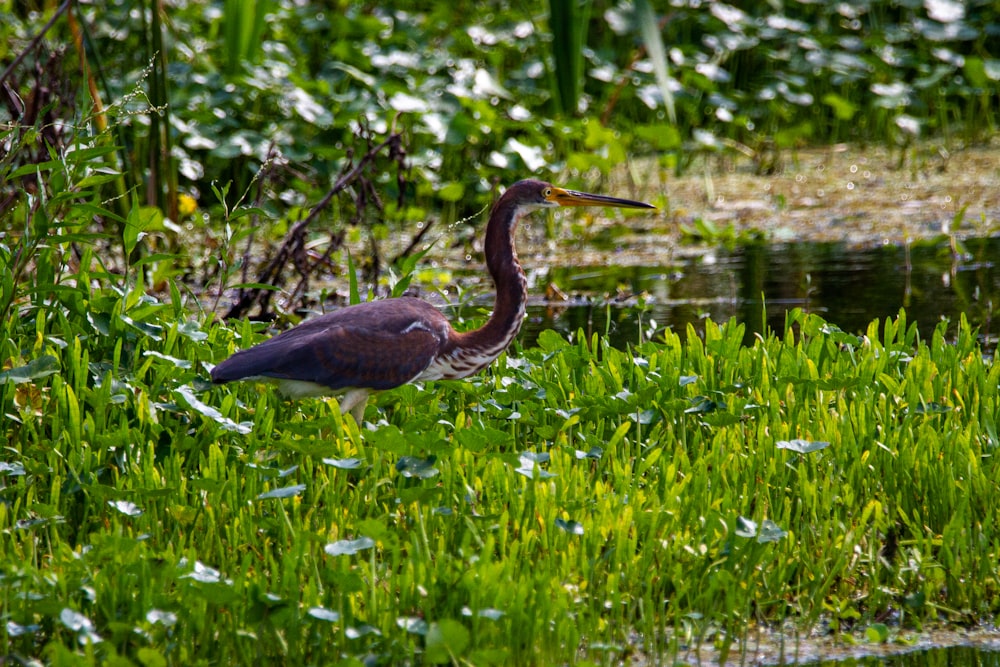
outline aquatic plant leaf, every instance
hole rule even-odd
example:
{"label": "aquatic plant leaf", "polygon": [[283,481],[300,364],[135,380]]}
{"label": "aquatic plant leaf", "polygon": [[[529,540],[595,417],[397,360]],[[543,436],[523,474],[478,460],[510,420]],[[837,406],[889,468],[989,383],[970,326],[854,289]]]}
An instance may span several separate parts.
{"label": "aquatic plant leaf", "polygon": [[17,476],[24,476],[26,473],[23,463],[19,462],[12,462],[0,461],[0,475]]}
{"label": "aquatic plant leaf", "polygon": [[509,153],[517,154],[521,159],[529,172],[537,172],[546,167],[548,163],[545,159],[542,148],[528,145],[514,138],[509,138],[505,145],[505,150]]}
{"label": "aquatic plant leaf", "polygon": [[324,550],[327,554],[332,556],[353,555],[363,550],[369,549],[374,547],[376,543],[372,538],[364,536],[354,540],[342,540],[326,545]]}
{"label": "aquatic plant leaf", "polygon": [[734,531],[737,536],[747,538],[754,538],[757,534],[757,523],[740,515],[737,520],[737,525],[735,531]]}
{"label": "aquatic plant leaf", "polygon": [[141,647],[135,652],[140,664],[146,667],[167,667],[168,663],[163,653],[156,649],[149,647]]}
{"label": "aquatic plant leaf", "polygon": [[275,489],[262,493],[257,496],[257,500],[288,498],[300,495],[306,488],[306,484],[298,484]]}
{"label": "aquatic plant leaf", "polygon": [[705,414],[713,412],[720,409],[725,409],[726,405],[723,401],[715,401],[705,396],[697,396],[690,399],[690,407],[683,411],[688,414]]}
{"label": "aquatic plant leaf", "polygon": [[208,334],[200,328],[197,322],[191,321],[189,320],[177,326],[177,331],[189,339],[195,342],[200,342],[208,338]]}
{"label": "aquatic plant leaf", "polygon": [[131,205],[123,230],[123,241],[126,255],[131,255],[136,246],[146,235],[146,228],[153,228],[162,227],[163,214],[157,207],[139,206],[138,196],[133,192]]}
{"label": "aquatic plant leaf", "polygon": [[433,664],[443,664],[453,662],[453,656],[461,656],[469,646],[470,640],[470,633],[461,622],[450,619],[444,619],[440,621],[431,623],[426,636],[424,659]]}
{"label": "aquatic plant leaf", "polygon": [[122,313],[119,317],[123,322],[144,334],[150,338],[156,341],[162,340],[163,328],[161,326],[135,319]]}
{"label": "aquatic plant leaf", "polygon": [[340,614],[336,611],[317,606],[309,609],[307,613],[310,616],[319,620],[326,621],[332,623],[338,622],[340,619]]}
{"label": "aquatic plant leaf", "polygon": [[851,121],[859,109],[859,107],[848,99],[831,92],[822,97],[822,101],[833,110],[835,115],[839,120],[846,121]]}
{"label": "aquatic plant leaf", "polygon": [[589,450],[585,452],[581,450],[575,450],[575,457],[578,459],[590,458],[589,459],[599,460],[603,455],[604,450],[600,447],[595,445]]}
{"label": "aquatic plant leaf", "polygon": [[474,617],[487,618],[495,621],[501,619],[506,613],[502,611],[494,608],[484,608],[474,612],[471,608],[464,605],[461,611],[463,617]]}
{"label": "aquatic plant leaf", "polygon": [[642,425],[648,425],[653,423],[659,415],[659,411],[652,409],[647,409],[636,413],[630,413],[629,419]]}
{"label": "aquatic plant leaf", "polygon": [[658,22],[651,3],[647,0],[638,0],[635,4],[635,10],[637,15],[639,30],[650,61],[653,67],[656,83],[658,88],[671,125],[677,125],[677,115],[676,106],[673,94],[676,83],[670,76],[667,56]]}
{"label": "aquatic plant leaf", "polygon": [[552,329],[544,329],[538,336],[536,343],[544,352],[551,353],[566,348],[568,344],[564,337]]}
{"label": "aquatic plant leaf", "polygon": [[865,629],[865,636],[868,641],[874,643],[884,643],[888,641],[889,637],[889,631],[888,626],[882,623],[873,623]]}
{"label": "aquatic plant leaf", "polygon": [[953,410],[952,407],[935,402],[928,402],[930,403],[925,403],[915,406],[913,410],[914,414],[923,414],[930,415],[947,413]]}
{"label": "aquatic plant leaf", "polygon": [[205,565],[199,561],[196,561],[192,572],[182,575],[181,578],[189,578],[202,583],[224,583],[231,584],[232,582],[228,580],[223,581],[220,571]]}
{"label": "aquatic plant leaf", "polygon": [[432,455],[425,459],[419,457],[405,456],[400,458],[396,465],[396,470],[403,476],[409,478],[414,477],[422,479],[426,479],[434,477],[439,474],[439,470],[432,465],[436,460],[436,456]]}
{"label": "aquatic plant leaf", "polygon": [[237,423],[225,417],[216,409],[199,400],[194,394],[192,388],[188,385],[184,385],[174,390],[176,394],[180,396],[189,407],[197,412],[219,424],[223,428],[228,431],[234,431],[241,434],[249,434],[252,430],[252,422],[246,422]]}
{"label": "aquatic plant leaf", "polygon": [[40,629],[40,625],[35,624],[21,625],[13,621],[7,621],[6,626],[6,632],[12,637],[16,637],[28,634],[33,634]]}
{"label": "aquatic plant leaf", "polygon": [[144,511],[131,501],[121,500],[118,501],[108,501],[108,505],[128,516],[140,516]]}
{"label": "aquatic plant leaf", "polygon": [[429,626],[425,619],[419,617],[409,616],[401,616],[396,619],[396,626],[411,634],[415,634],[425,636],[429,630]]}
{"label": "aquatic plant leaf", "polygon": [[761,524],[757,539],[757,543],[766,543],[775,542],[787,536],[787,531],[782,530],[776,523],[766,518]]}
{"label": "aquatic plant leaf", "polygon": [[160,624],[166,627],[171,627],[177,623],[178,619],[177,615],[173,612],[156,609],[153,609],[146,613],[146,620],[153,624]]}
{"label": "aquatic plant leaf", "polygon": [[60,365],[58,359],[49,355],[44,355],[30,361],[27,365],[9,369],[0,373],[0,384],[10,383],[17,384],[29,382],[55,374],[60,370]]}
{"label": "aquatic plant leaf", "polygon": [[824,441],[812,441],[801,439],[795,439],[790,441],[778,441],[775,446],[780,449],[787,449],[802,454],[806,454],[821,450],[830,446],[830,442]]}
{"label": "aquatic plant leaf", "polygon": [[356,639],[370,634],[378,636],[382,635],[381,631],[377,628],[369,624],[364,624],[354,627],[349,627],[345,629],[345,635],[350,639]]}
{"label": "aquatic plant leaf", "polygon": [[360,468],[362,464],[362,460],[357,458],[333,459],[334,458],[323,458],[322,463],[341,469],[355,469]]}
{"label": "aquatic plant leaf", "polygon": [[572,520],[565,520],[561,518],[555,518],[555,526],[574,535],[584,535],[584,526],[579,522]]}
{"label": "aquatic plant leaf", "polygon": [[77,633],[80,643],[98,643],[104,640],[94,631],[94,623],[86,616],[69,608],[64,608],[60,613],[60,622],[70,630]]}
{"label": "aquatic plant leaf", "polygon": [[143,356],[149,356],[161,359],[169,362],[178,368],[184,369],[188,369],[192,367],[192,363],[190,361],[169,356],[153,350],[148,350],[143,353]]}
{"label": "aquatic plant leaf", "polygon": [[546,479],[557,476],[555,474],[539,468],[539,464],[548,462],[550,458],[548,453],[544,452],[523,452],[519,455],[518,462],[518,467],[514,470],[518,473],[530,479]]}

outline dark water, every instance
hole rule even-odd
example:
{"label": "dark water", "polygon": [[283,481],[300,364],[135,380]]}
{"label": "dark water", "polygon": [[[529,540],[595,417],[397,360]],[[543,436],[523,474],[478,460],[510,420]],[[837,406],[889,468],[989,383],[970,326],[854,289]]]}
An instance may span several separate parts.
{"label": "dark water", "polygon": [[[766,328],[782,332],[787,310],[798,308],[818,314],[847,332],[863,333],[874,318],[894,317],[905,306],[909,322],[916,322],[922,335],[927,337],[944,317],[954,326],[962,313],[976,326],[986,347],[995,348],[996,338],[992,321],[995,303],[1000,304],[1000,272],[995,265],[1000,254],[1000,238],[970,239],[953,245],[947,238],[917,243],[907,248],[891,245],[859,250],[840,243],[752,244],[728,250],[719,249],[670,267],[553,267],[546,278],[571,295],[599,295],[579,298],[567,306],[532,306],[522,342],[530,345],[539,332],[550,327],[568,335],[582,329],[589,334],[606,332],[617,347],[640,340],[640,320],[644,334],[649,334],[651,318],[658,329],[669,328],[682,334],[689,323],[699,329],[706,316],[719,323],[734,317],[747,325],[747,342]],[[609,300],[601,295],[648,294],[648,309],[640,317],[627,299]]]}
{"label": "dark water", "polygon": [[834,661],[822,661],[802,664],[816,667],[1000,667],[1000,651],[991,651],[976,647],[956,646],[915,651],[882,658],[873,656]]}

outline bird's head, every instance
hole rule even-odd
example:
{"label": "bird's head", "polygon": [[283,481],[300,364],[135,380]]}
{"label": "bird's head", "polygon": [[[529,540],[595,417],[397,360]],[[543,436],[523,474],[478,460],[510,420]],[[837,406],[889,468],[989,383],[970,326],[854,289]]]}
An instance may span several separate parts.
{"label": "bird's head", "polygon": [[501,199],[509,201],[516,207],[526,212],[537,208],[544,208],[560,206],[594,206],[624,208],[655,209],[652,205],[641,202],[613,197],[582,192],[557,187],[549,183],[531,179],[518,182],[509,187]]}

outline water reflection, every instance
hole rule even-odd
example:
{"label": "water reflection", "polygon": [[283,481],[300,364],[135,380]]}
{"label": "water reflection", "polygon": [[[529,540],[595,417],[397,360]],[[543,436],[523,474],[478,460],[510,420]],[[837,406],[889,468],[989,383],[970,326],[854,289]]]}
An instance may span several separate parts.
{"label": "water reflection", "polygon": [[833,661],[829,660],[801,664],[816,667],[1000,667],[1000,652],[987,650],[977,647],[957,646],[915,651],[887,657],[866,656],[867,657]]}
{"label": "water reflection", "polygon": [[[530,344],[539,331],[550,327],[567,334],[582,328],[586,333],[607,333],[616,346],[637,342],[651,319],[659,326],[683,332],[689,323],[698,328],[706,315],[719,323],[733,317],[747,324],[747,342],[767,327],[781,331],[787,310],[798,307],[818,314],[847,331],[862,333],[873,318],[893,317],[905,306],[909,321],[917,323],[922,336],[928,336],[943,317],[956,323],[963,312],[977,327],[990,348],[996,344],[991,327],[994,300],[1000,293],[1000,275],[993,261],[1000,251],[999,238],[971,239],[957,245],[945,238],[935,242],[922,242],[907,248],[891,245],[861,251],[841,243],[751,244],[728,251],[718,250],[669,267],[641,267],[551,268],[547,279],[570,294],[648,294],[651,306],[640,318],[634,310],[615,305],[617,300],[588,300],[565,307],[551,304],[530,308],[523,343]],[[620,304],[632,304],[634,300],[622,299]]]}

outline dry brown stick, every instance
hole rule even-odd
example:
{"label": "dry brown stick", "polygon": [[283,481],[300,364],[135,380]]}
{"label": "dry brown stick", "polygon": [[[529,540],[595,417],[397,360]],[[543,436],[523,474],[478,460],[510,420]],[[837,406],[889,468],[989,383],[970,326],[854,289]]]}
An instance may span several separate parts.
{"label": "dry brown stick", "polygon": [[[279,287],[284,281],[280,272],[289,259],[301,251],[304,246],[305,233],[309,226],[330,203],[332,199],[354,182],[381,151],[401,141],[402,133],[394,132],[378,146],[371,149],[348,171],[340,176],[334,184],[304,219],[295,224],[289,231],[281,247],[271,261],[261,270],[257,283]],[[242,316],[256,303],[261,305],[261,315],[266,315],[272,291],[259,288],[251,288],[241,292],[237,301],[224,316],[224,320]]]}
{"label": "dry brown stick", "polygon": [[65,0],[65,2],[58,8],[50,19],[28,45],[9,65],[0,76],[0,82],[5,81],[13,71],[23,60],[38,44],[60,15],[67,11],[72,1],[73,0]]}

